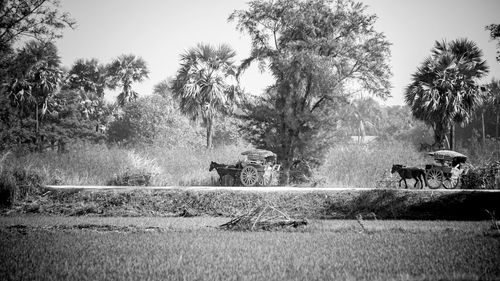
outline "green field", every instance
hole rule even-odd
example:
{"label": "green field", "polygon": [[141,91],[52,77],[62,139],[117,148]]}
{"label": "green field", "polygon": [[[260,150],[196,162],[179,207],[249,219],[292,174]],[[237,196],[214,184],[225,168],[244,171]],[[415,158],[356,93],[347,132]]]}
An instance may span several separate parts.
{"label": "green field", "polygon": [[234,232],[219,230],[214,227],[226,222],[228,218],[197,217],[193,218],[123,218],[26,216],[0,217],[0,280],[207,280],[425,280],[448,279],[463,280],[500,280],[500,241],[490,229],[490,222],[416,221],[387,221],[313,220],[304,228],[291,231],[255,232]]}

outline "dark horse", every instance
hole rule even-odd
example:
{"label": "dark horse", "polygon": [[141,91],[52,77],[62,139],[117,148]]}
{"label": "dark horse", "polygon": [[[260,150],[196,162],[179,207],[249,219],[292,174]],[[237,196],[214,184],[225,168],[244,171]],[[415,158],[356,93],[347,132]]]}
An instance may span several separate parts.
{"label": "dark horse", "polygon": [[223,177],[227,175],[231,176],[235,181],[239,180],[239,175],[243,167],[240,162],[235,165],[232,165],[220,164],[212,161],[210,164],[209,171],[211,171],[215,169],[219,175],[219,182],[222,186],[223,181]]}
{"label": "dark horse", "polygon": [[395,173],[396,172],[399,174],[401,178],[399,182],[399,187],[401,187],[401,181],[404,181],[406,190],[408,188],[407,184],[406,179],[415,179],[414,189],[419,181],[421,184],[421,188],[423,188],[425,181],[425,170],[417,167],[408,167],[398,164],[394,164],[391,170],[391,174]]}

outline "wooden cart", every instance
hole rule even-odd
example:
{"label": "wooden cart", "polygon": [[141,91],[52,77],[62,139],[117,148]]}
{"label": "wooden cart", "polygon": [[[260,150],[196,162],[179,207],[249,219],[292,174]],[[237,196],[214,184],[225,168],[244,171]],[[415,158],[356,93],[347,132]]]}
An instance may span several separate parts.
{"label": "wooden cart", "polygon": [[461,176],[464,172],[462,165],[467,161],[467,156],[457,152],[449,150],[441,150],[428,153],[428,155],[432,156],[437,164],[427,164],[425,167],[425,178],[427,186],[432,189],[443,187],[447,189],[453,189],[459,187],[461,180]]}

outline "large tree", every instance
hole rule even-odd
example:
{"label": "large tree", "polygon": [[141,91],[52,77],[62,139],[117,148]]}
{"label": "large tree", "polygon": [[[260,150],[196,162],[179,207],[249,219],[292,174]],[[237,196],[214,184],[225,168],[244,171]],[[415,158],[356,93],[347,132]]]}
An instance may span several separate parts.
{"label": "large tree", "polygon": [[366,14],[366,5],[348,0],[312,0],[308,1],[296,0],[285,0],[269,1],[256,0],[249,2],[248,10],[236,10],[228,19],[237,23],[238,30],[249,34],[252,40],[251,54],[241,65],[242,71],[255,61],[263,69],[269,69],[276,81],[266,92],[263,98],[259,98],[247,108],[249,123],[247,134],[252,136],[251,140],[261,139],[255,144],[264,148],[270,148],[277,152],[284,169],[283,183],[288,183],[289,171],[294,159],[320,153],[325,148],[335,122],[332,117],[341,105],[340,101],[344,101],[351,96],[353,90],[361,89],[382,97],[389,96],[390,85],[389,78],[391,74],[388,59],[390,55],[389,44],[382,33],[375,31],[374,26],[377,16]]}
{"label": "large tree", "polygon": [[412,76],[412,83],[406,88],[405,99],[412,111],[414,117],[425,122],[433,128],[434,132],[435,143],[442,148],[449,133],[449,148],[454,150],[454,124],[465,124],[471,120],[474,110],[481,102],[482,95],[478,80],[489,72],[481,51],[474,42],[466,39],[459,39],[449,42],[436,42],[430,57],[426,58],[422,64]]}
{"label": "large tree", "polygon": [[61,37],[62,30],[67,27],[74,27],[75,22],[68,13],[62,12],[59,9],[60,5],[58,0],[2,0],[0,3],[0,55],[15,42],[21,38],[34,38],[46,42]]}
{"label": "large tree", "polygon": [[107,68],[110,82],[109,86],[113,89],[117,87],[121,87],[121,91],[117,97],[117,101],[120,106],[124,106],[128,102],[137,100],[138,93],[132,89],[132,84],[136,82],[141,82],[148,77],[149,71],[145,61],[141,57],[137,57],[134,55],[122,55],[114,60]]}
{"label": "large tree", "polygon": [[222,44],[216,47],[206,44],[199,44],[196,48],[189,49],[186,53],[181,56],[181,66],[172,82],[172,91],[175,99],[178,100],[181,112],[189,116],[194,120],[201,119],[206,129],[206,140],[207,148],[213,148],[214,121],[217,115],[221,113],[229,113],[238,101],[240,92],[236,80],[236,67],[233,60],[236,53],[227,45]]}

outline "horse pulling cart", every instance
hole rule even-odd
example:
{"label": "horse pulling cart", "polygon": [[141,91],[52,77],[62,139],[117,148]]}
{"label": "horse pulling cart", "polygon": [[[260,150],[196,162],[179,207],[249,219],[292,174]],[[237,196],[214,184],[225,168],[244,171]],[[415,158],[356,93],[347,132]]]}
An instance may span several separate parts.
{"label": "horse pulling cart", "polygon": [[221,184],[227,182],[231,183],[225,185],[233,185],[236,180],[239,180],[245,186],[253,186],[258,185],[262,186],[277,185],[279,178],[279,172],[281,165],[276,163],[277,157],[275,153],[267,150],[257,149],[243,152],[241,155],[245,156],[245,159],[235,165],[226,165],[213,162],[211,163],[209,171],[216,169],[221,179]]}
{"label": "horse pulling cart", "polygon": [[425,177],[427,185],[432,189],[436,189],[442,186],[447,189],[453,189],[458,187],[461,181],[461,177],[464,172],[462,165],[466,162],[467,156],[451,150],[440,150],[438,151],[428,153],[428,155],[433,156],[435,161],[438,164],[427,164],[425,167]]}

